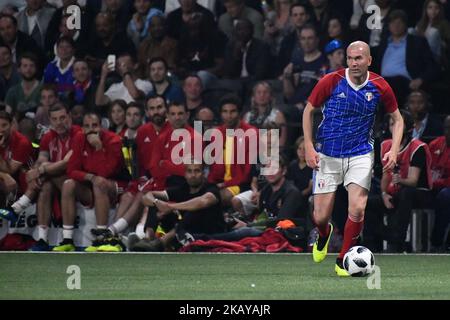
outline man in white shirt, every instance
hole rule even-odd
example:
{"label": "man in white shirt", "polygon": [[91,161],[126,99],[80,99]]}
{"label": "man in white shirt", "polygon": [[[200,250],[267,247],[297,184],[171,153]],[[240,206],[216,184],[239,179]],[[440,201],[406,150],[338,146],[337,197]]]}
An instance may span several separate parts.
{"label": "man in white shirt", "polygon": [[95,103],[100,106],[106,105],[111,102],[117,99],[122,99],[128,103],[145,98],[146,95],[152,90],[153,86],[149,81],[138,79],[135,72],[134,65],[134,60],[132,56],[128,54],[124,54],[117,59],[116,67],[119,74],[122,78],[122,82],[111,85],[105,93],[106,79],[108,74],[113,71],[112,66],[108,65],[108,60],[103,64],[100,81],[98,87],[97,87]]}

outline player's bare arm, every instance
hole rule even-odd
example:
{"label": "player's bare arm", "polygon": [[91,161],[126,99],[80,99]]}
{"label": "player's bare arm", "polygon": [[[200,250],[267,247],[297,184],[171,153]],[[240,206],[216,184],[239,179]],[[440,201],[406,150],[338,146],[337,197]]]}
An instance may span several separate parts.
{"label": "player's bare arm", "polygon": [[387,161],[386,165],[383,167],[383,171],[392,170],[396,164],[397,156],[402,138],[403,135],[404,125],[403,119],[398,109],[390,114],[393,121],[392,141],[392,145],[390,151],[385,154],[383,161]]}
{"label": "player's bare arm", "polygon": [[305,147],[305,156],[307,164],[310,168],[315,169],[319,169],[319,159],[320,159],[319,155],[315,150],[312,138],[312,115],[314,108],[309,101],[304,109],[303,120],[303,127]]}

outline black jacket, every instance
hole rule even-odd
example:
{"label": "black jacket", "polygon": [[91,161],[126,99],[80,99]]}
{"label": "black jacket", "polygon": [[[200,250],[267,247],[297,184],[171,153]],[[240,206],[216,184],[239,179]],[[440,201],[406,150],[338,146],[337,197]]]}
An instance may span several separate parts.
{"label": "black jacket", "polygon": [[[412,79],[420,78],[425,82],[429,82],[435,80],[439,75],[439,68],[436,62],[426,39],[418,36],[408,34],[406,40],[406,68]],[[374,58],[374,71],[380,74],[382,61],[388,45],[388,37],[384,37],[380,44],[379,49]]]}

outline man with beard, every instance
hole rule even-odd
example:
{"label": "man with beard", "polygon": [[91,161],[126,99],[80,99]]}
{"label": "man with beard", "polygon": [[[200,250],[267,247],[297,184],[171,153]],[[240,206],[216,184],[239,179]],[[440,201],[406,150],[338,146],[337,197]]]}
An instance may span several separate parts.
{"label": "man with beard", "polygon": [[[159,135],[167,131],[171,127],[166,120],[166,114],[167,110],[165,100],[159,96],[149,97],[147,104],[146,113],[150,122],[140,127],[137,131],[135,142],[137,149],[137,155],[138,177],[133,177],[133,180],[130,182],[126,191],[121,197],[119,206],[117,211],[115,223],[108,228],[112,236],[119,234],[127,228],[130,223],[136,220],[141,215],[143,208],[141,201],[145,187],[151,189],[152,183],[149,172],[149,165],[154,151],[155,143]],[[102,251],[120,251],[120,246],[112,246],[108,245],[101,247]]]}
{"label": "man with beard", "polygon": [[97,223],[97,228],[91,230],[92,234],[97,237],[92,246],[88,247],[85,251],[96,251],[106,238],[101,235],[107,231],[107,227],[109,211],[126,184],[126,175],[121,148],[122,143],[120,137],[113,133],[102,129],[99,115],[88,111],[83,118],[83,132],[76,135],[72,145],[73,153],[69,160],[67,167],[67,174],[68,178],[64,183],[62,189],[62,196],[64,200],[62,204],[63,224],[63,241],[52,251],[74,251],[73,234],[76,215],[76,200],[80,201],[82,204],[95,207],[95,211]]}
{"label": "man with beard", "polygon": [[153,86],[153,90],[149,94],[149,96],[154,94],[161,95],[168,103],[173,102],[179,102],[184,101],[184,94],[180,86],[170,81],[168,77],[168,67],[167,63],[165,59],[160,57],[150,59],[149,66],[149,77],[151,82]]}
{"label": "man with beard", "polygon": [[155,230],[159,222],[164,226],[167,233],[160,238],[156,238],[153,240],[145,239],[135,242],[135,238],[129,243],[131,251],[162,251],[171,245],[175,237],[175,227],[178,222],[177,230],[179,234],[189,233],[190,234],[211,234],[224,232],[227,228],[223,217],[221,205],[220,190],[213,184],[208,184],[204,175],[203,164],[199,163],[194,160],[192,164],[185,164],[185,178],[187,183],[162,191],[155,191],[146,193],[142,200],[143,204],[150,207],[146,227]]}
{"label": "man with beard", "polygon": [[153,150],[153,154],[150,161],[150,170],[153,180],[152,186],[150,190],[162,190],[168,187],[185,183],[184,177],[185,173],[184,163],[178,164],[174,162],[180,158],[184,160],[184,157],[189,156],[187,148],[183,148],[181,153],[177,153],[175,159],[171,156],[175,148],[179,148],[180,144],[185,144],[183,133],[188,133],[190,140],[190,153],[193,154],[195,150],[194,146],[194,142],[197,138],[198,144],[202,145],[202,138],[192,127],[187,124],[188,114],[185,104],[174,102],[168,106],[168,119],[170,126],[165,133],[159,135]]}
{"label": "man with beard", "polygon": [[39,104],[42,85],[37,78],[37,58],[32,54],[25,54],[20,58],[19,65],[19,72],[22,77],[22,81],[8,90],[5,100],[6,104],[12,108],[14,112],[20,112],[20,119],[27,111],[35,112]]}
{"label": "man with beard", "polygon": [[33,199],[37,198],[37,205],[38,231],[39,241],[30,249],[33,251],[48,251],[48,227],[50,223],[52,208],[52,196],[56,191],[60,192],[62,188],[63,182],[67,179],[66,172],[67,164],[72,153],[72,145],[75,135],[81,131],[81,127],[73,126],[68,110],[63,104],[57,103],[49,111],[51,130],[41,138],[39,157],[31,170],[27,172],[27,176],[28,188],[24,195],[10,207],[11,215],[15,217],[31,205]]}

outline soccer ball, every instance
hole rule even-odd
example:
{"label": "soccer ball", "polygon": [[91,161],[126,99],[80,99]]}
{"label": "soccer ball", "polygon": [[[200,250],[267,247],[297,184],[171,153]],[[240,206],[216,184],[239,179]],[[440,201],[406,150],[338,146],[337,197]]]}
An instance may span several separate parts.
{"label": "soccer ball", "polygon": [[356,277],[360,277],[365,276],[373,272],[374,267],[375,263],[373,254],[368,248],[361,246],[353,246],[345,255],[343,261],[343,265],[346,271],[352,276]]}

